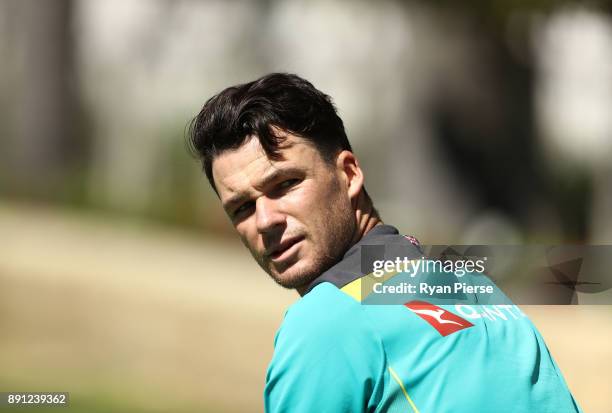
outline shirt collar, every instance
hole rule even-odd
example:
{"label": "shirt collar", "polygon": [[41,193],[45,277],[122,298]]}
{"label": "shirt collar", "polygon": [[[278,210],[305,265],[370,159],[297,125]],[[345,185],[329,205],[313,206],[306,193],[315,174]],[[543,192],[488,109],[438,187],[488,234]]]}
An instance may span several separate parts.
{"label": "shirt collar", "polygon": [[384,224],[379,224],[374,227],[369,231],[355,244],[344,254],[344,259],[352,255],[358,251],[363,245],[374,244],[382,241],[386,236],[393,235],[398,235],[399,233],[398,229],[393,226]]}
{"label": "shirt collar", "polygon": [[391,238],[398,235],[399,231],[391,225],[379,224],[371,229],[356,243],[347,250],[339,261],[312,281],[305,290],[303,295],[307,294],[317,285],[323,282],[330,282],[339,287],[343,286],[361,276],[360,271],[360,262],[359,253],[363,245],[383,245]]}

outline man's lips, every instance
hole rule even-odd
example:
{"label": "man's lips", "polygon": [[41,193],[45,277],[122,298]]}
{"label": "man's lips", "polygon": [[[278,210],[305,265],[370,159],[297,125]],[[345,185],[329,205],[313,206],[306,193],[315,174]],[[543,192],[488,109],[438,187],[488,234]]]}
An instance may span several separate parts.
{"label": "man's lips", "polygon": [[288,250],[294,245],[303,240],[305,238],[302,236],[296,236],[298,237],[293,237],[283,241],[275,247],[269,249],[269,252],[266,252],[266,256],[270,257],[273,261],[279,258]]}

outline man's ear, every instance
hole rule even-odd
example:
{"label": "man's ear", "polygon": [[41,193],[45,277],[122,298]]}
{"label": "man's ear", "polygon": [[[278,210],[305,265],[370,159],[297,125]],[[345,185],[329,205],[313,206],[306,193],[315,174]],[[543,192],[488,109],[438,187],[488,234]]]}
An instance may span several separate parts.
{"label": "man's ear", "polygon": [[364,181],[364,176],[357,159],[351,151],[343,150],[338,155],[336,159],[336,165],[337,169],[344,178],[347,186],[347,193],[352,203],[355,204],[359,195],[363,189]]}

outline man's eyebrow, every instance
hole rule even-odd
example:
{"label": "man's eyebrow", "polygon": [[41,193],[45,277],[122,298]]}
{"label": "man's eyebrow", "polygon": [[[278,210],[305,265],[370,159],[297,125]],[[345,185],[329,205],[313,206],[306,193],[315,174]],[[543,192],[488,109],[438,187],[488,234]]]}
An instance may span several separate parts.
{"label": "man's eyebrow", "polygon": [[291,167],[279,168],[274,168],[268,173],[264,175],[260,182],[259,182],[254,186],[259,189],[265,187],[271,183],[285,176],[294,175],[301,175],[304,173],[301,169],[296,167],[290,166]]}
{"label": "man's eyebrow", "polygon": [[[269,173],[265,174],[261,180],[253,186],[258,189],[264,188],[271,183],[285,176],[294,175],[302,175],[305,173],[300,168],[294,167],[288,167],[284,168],[273,168]],[[235,205],[239,204],[243,201],[248,198],[248,194],[245,192],[240,192],[227,199],[223,204],[224,209],[228,209]]]}

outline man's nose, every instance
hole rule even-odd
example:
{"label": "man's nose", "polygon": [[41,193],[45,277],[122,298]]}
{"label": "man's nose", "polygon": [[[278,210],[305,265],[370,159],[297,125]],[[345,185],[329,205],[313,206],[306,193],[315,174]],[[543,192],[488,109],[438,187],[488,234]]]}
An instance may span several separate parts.
{"label": "man's nose", "polygon": [[277,200],[267,198],[263,196],[258,198],[255,205],[256,211],[255,211],[257,230],[261,233],[266,233],[271,231],[276,227],[285,223],[285,215],[279,210]]}

